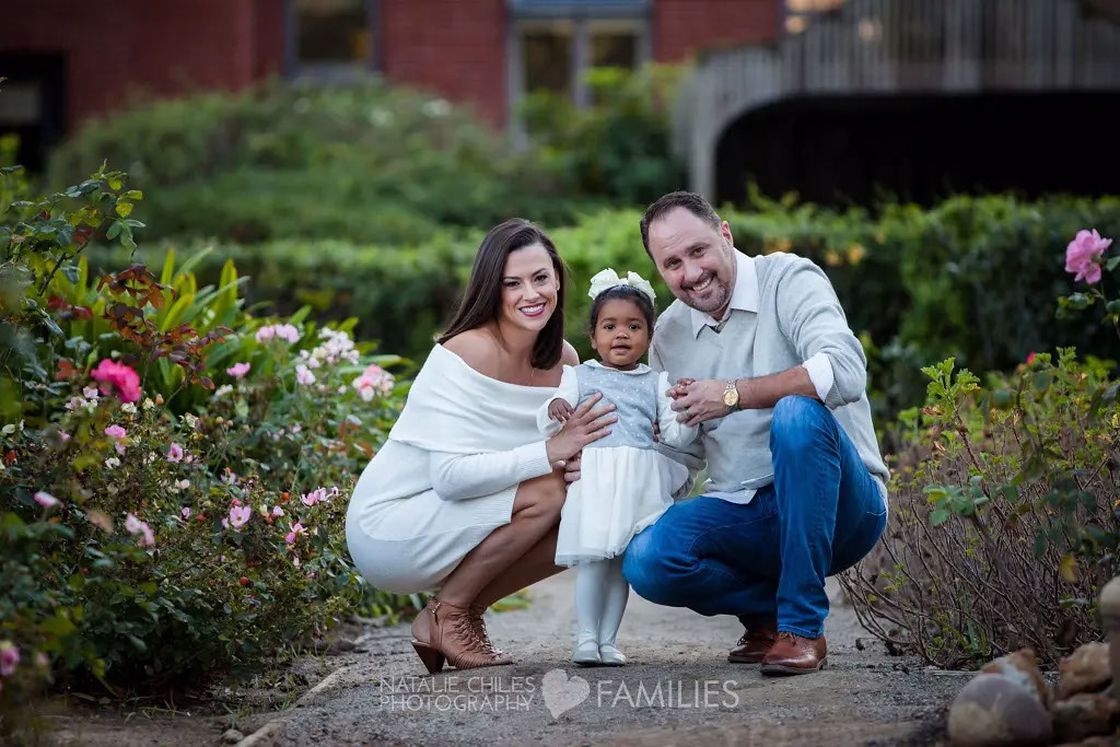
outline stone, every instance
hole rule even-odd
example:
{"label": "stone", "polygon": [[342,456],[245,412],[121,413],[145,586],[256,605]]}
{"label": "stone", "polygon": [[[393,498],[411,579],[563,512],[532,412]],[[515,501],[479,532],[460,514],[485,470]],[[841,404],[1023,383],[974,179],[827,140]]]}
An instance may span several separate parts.
{"label": "stone", "polygon": [[1120,720],[1120,703],[1106,695],[1098,694],[1080,693],[1067,699],[1056,702],[1053,708],[1054,729],[1056,738],[1066,742],[1075,742],[1093,736],[1111,734]]}
{"label": "stone", "polygon": [[1035,652],[1029,648],[1025,648],[994,660],[982,667],[980,672],[998,674],[1004,676],[1033,693],[1042,705],[1049,707],[1051,696],[1050,690],[1040,673]]}
{"label": "stone", "polygon": [[223,742],[227,744],[236,744],[244,739],[244,735],[239,731],[232,728],[223,733],[222,738]]}
{"label": "stone", "polygon": [[1057,696],[1060,701],[1078,693],[1101,691],[1111,680],[1108,644],[1097,642],[1082,645],[1071,655],[1060,660],[1059,665],[1060,676]]}
{"label": "stone", "polygon": [[983,747],[1047,745],[1052,736],[1051,716],[1035,693],[1004,675],[993,673],[981,673],[965,685],[950,708],[948,730],[952,744],[961,747]]}

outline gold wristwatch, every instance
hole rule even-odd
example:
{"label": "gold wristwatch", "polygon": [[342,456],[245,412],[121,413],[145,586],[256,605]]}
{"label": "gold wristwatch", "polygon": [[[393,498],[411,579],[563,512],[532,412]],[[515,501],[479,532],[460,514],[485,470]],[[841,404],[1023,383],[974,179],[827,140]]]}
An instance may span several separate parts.
{"label": "gold wristwatch", "polygon": [[737,410],[739,403],[739,393],[737,387],[737,380],[734,379],[727,381],[722,397],[722,400],[725,405],[732,410]]}

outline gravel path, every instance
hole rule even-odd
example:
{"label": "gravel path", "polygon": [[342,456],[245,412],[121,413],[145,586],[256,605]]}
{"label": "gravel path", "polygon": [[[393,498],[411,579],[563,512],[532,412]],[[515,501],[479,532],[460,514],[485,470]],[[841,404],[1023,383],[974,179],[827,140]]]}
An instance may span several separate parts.
{"label": "gravel path", "polygon": [[569,661],[574,626],[573,573],[566,572],[532,588],[529,609],[487,615],[492,639],[518,659],[514,666],[427,675],[410,646],[407,625],[369,631],[359,650],[331,659],[339,668],[292,708],[280,714],[248,741],[253,744],[430,744],[483,745],[536,743],[564,745],[601,743],[655,745],[763,744],[769,745],[934,744],[943,739],[944,708],[969,675],[928,670],[914,660],[888,656],[881,645],[860,629],[850,606],[835,603],[827,624],[831,668],[818,674],[791,678],[763,678],[756,667],[726,663],[726,652],[742,632],[733,617],[706,618],[686,610],[658,607],[632,594],[618,642],[631,660],[624,668],[575,668]]}

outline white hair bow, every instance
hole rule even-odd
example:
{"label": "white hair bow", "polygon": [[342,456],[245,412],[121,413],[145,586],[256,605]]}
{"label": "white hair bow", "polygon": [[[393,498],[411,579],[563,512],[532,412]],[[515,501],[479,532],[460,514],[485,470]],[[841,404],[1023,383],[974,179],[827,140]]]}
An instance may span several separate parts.
{"label": "white hair bow", "polygon": [[621,278],[611,267],[599,272],[590,279],[589,297],[595,299],[603,292],[613,287],[621,285],[631,286],[648,297],[652,304],[655,300],[655,294],[652,284],[633,271],[628,271],[625,278]]}

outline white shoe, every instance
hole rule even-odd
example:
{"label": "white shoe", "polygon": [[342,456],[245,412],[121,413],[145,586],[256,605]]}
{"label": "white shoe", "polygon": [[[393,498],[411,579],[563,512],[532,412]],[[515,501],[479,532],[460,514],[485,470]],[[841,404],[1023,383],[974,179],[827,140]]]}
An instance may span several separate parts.
{"label": "white shoe", "polygon": [[612,644],[601,644],[598,648],[599,657],[602,664],[608,666],[621,666],[626,664],[626,656],[616,647]]}
{"label": "white shoe", "polygon": [[572,660],[574,664],[581,666],[597,666],[602,663],[599,648],[597,641],[591,638],[581,638],[576,647],[573,653]]}

